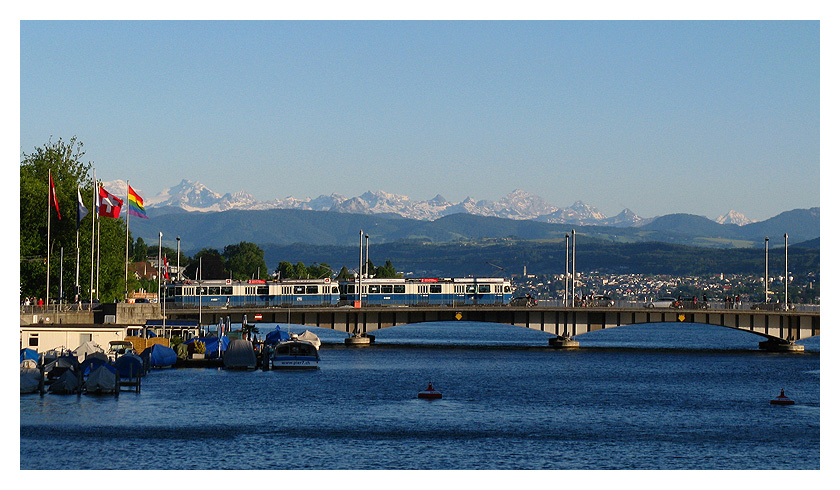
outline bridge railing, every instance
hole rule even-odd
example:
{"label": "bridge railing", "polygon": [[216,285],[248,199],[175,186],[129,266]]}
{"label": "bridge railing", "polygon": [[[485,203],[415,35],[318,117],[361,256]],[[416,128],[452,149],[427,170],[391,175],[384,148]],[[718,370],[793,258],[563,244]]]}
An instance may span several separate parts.
{"label": "bridge railing", "polygon": [[[722,301],[709,301],[705,303],[709,309],[718,310],[743,310],[760,309],[768,311],[780,311],[784,310],[784,304],[765,307],[764,303],[746,302],[737,303]],[[616,300],[612,308],[645,308],[651,301],[623,300]],[[790,304],[791,308],[795,311],[812,312],[820,312],[820,304]],[[538,306],[545,307],[564,307],[563,300],[547,299],[538,299]],[[687,301],[684,308],[691,309],[693,306],[691,301]],[[702,305],[702,301],[698,301],[698,305]],[[583,304],[582,308],[588,307]]]}

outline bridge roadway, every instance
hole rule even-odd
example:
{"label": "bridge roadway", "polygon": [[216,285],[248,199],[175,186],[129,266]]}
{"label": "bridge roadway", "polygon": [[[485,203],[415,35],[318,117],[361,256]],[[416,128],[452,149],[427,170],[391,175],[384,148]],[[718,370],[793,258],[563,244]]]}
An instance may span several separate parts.
{"label": "bridge roadway", "polygon": [[[805,349],[795,341],[819,335],[820,315],[818,311],[774,311],[727,309],[722,310],[655,308],[591,308],[480,306],[453,307],[449,306],[424,306],[420,307],[365,307],[358,309],[346,307],[251,308],[201,309],[201,324],[216,324],[229,317],[232,323],[241,323],[245,316],[249,322],[272,323],[284,323],[325,328],[345,332],[355,337],[370,337],[378,330],[394,326],[427,322],[482,322],[513,325],[551,333],[557,336],[549,343],[558,347],[573,347],[578,344],[572,338],[593,331],[628,325],[667,322],[679,322],[714,325],[750,332],[765,338],[759,345],[762,349],[780,351],[800,351]],[[165,312],[169,320],[199,319],[198,309],[172,309]]]}

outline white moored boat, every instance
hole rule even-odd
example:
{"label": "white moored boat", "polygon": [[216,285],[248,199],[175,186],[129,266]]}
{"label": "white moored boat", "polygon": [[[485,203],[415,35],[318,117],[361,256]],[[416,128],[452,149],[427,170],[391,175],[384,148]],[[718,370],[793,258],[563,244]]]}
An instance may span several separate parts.
{"label": "white moored boat", "polygon": [[[320,340],[316,337],[312,340],[301,340],[298,335],[292,334],[290,340],[278,342],[272,349],[268,359],[270,369],[318,369],[320,360],[319,351]],[[317,339],[317,343],[313,341]]]}

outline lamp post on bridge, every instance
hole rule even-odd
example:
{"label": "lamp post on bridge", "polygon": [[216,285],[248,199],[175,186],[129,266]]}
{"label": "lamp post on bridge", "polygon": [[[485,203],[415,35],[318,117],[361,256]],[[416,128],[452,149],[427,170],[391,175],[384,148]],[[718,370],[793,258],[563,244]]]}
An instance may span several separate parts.
{"label": "lamp post on bridge", "polygon": [[[359,319],[362,318],[361,311],[356,313],[357,325],[352,334],[345,339],[345,345],[360,346],[370,345],[372,340],[372,336],[361,335],[358,331],[358,327]],[[363,230],[360,230],[360,246],[359,255],[360,259],[359,268],[357,276],[358,280],[358,300],[354,306],[358,309],[361,310],[362,286],[362,279],[364,247],[364,238],[365,236]]]}
{"label": "lamp post on bridge", "polygon": [[573,228],[571,236],[572,240],[572,272],[572,289],[571,291],[573,304],[571,305],[575,306],[575,293],[576,285],[576,269],[575,265],[576,253],[576,233]]}
{"label": "lamp post on bridge", "polygon": [[765,303],[769,303],[769,237],[765,237],[765,277],[764,275],[765,281]]}
{"label": "lamp post on bridge", "polygon": [[789,281],[788,262],[788,234],[786,233],[784,234],[785,252],[785,305],[784,309],[788,310],[789,306],[788,301],[788,285]]}
{"label": "lamp post on bridge", "polygon": [[564,287],[564,307],[568,307],[568,299],[569,269],[569,235],[567,232],[565,235],[566,256],[565,263],[565,271],[564,280],[565,278]]}

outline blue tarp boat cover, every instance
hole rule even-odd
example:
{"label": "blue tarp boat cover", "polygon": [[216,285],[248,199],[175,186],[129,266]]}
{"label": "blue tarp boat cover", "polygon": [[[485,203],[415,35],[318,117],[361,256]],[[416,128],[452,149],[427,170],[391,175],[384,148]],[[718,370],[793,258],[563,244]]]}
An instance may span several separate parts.
{"label": "blue tarp boat cover", "polygon": [[32,349],[26,348],[20,350],[20,362],[22,362],[26,359],[30,359],[35,361],[36,363],[39,361],[39,357],[38,352]]}
{"label": "blue tarp boat cover", "polygon": [[80,371],[83,376],[87,376],[98,367],[109,364],[109,359],[105,354],[99,353],[94,353],[87,356],[84,361],[80,365]]}
{"label": "blue tarp boat cover", "polygon": [[[215,337],[205,337],[203,338],[194,338],[189,340],[184,344],[193,344],[197,340],[205,344],[205,359],[212,359],[219,358],[219,338]],[[225,335],[221,339],[221,350],[223,354],[226,351],[229,344],[229,340]]]}
{"label": "blue tarp boat cover", "polygon": [[150,363],[150,367],[166,367],[174,365],[177,360],[177,355],[174,350],[169,347],[159,344],[154,344],[143,351],[143,355],[149,355]]}
{"label": "blue tarp boat cover", "polygon": [[278,325],[275,329],[267,334],[265,338],[265,344],[272,345],[282,341],[290,340],[290,335],[287,331],[282,331]]}
{"label": "blue tarp boat cover", "polygon": [[128,378],[136,378],[144,375],[142,358],[134,354],[126,354],[117,358],[114,364],[121,377]]}

